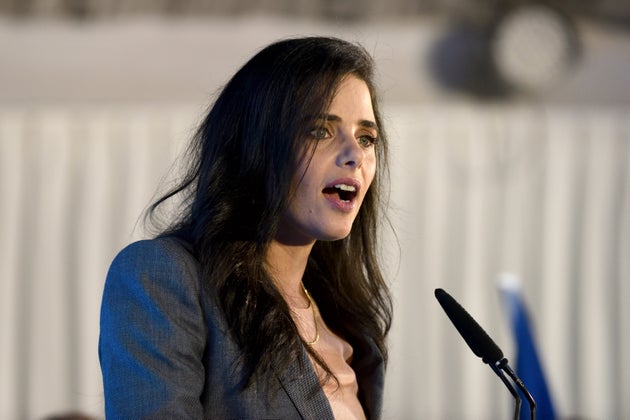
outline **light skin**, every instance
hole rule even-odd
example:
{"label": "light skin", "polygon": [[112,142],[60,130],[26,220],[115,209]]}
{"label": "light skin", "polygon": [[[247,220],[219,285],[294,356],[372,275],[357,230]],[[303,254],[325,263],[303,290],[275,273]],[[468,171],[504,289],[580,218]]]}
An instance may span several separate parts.
{"label": "light skin", "polygon": [[311,249],[317,240],[331,241],[344,238],[349,234],[364,197],[374,177],[376,170],[375,144],[378,134],[369,90],[364,81],[352,75],[348,75],[342,81],[327,113],[320,117],[309,134],[309,141],[316,142],[314,151],[308,150],[299,162],[294,189],[288,208],[281,220],[278,233],[269,246],[266,258],[267,266],[281,292],[290,305],[298,307],[308,307],[309,303],[301,288],[301,282]]}

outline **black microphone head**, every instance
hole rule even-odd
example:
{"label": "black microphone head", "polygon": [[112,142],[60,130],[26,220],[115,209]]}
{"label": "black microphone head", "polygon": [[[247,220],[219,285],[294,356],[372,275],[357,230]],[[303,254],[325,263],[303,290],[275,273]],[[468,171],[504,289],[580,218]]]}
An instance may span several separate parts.
{"label": "black microphone head", "polygon": [[436,288],[434,294],[447,315],[473,352],[486,363],[495,363],[503,359],[503,354],[500,349],[482,328],[454,298],[441,288]]}

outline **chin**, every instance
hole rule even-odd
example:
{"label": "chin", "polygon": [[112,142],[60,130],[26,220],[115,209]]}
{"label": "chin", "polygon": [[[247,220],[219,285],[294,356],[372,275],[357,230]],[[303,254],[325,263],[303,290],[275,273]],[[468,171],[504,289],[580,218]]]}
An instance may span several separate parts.
{"label": "chin", "polygon": [[321,233],[319,240],[326,241],[335,241],[345,239],[350,234],[351,228],[345,228],[341,230],[340,230],[324,232]]}

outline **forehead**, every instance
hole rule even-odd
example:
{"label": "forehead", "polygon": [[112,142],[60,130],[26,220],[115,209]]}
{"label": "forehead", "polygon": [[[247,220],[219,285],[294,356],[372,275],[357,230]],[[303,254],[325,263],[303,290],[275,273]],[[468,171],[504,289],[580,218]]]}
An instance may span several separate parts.
{"label": "forehead", "polygon": [[[329,112],[333,114],[346,114],[347,117],[356,116],[365,119],[374,120],[374,114],[372,104],[372,100],[370,91],[365,81],[354,75],[348,75],[342,79],[330,105]],[[343,115],[339,115],[344,119]]]}

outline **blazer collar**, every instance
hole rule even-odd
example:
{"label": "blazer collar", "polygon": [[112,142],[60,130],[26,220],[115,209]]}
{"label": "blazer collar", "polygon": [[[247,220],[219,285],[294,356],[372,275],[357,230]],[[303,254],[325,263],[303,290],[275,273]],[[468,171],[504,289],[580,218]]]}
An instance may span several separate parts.
{"label": "blazer collar", "polygon": [[327,398],[324,393],[314,369],[305,349],[302,349],[299,355],[299,359],[298,363],[293,364],[283,372],[276,372],[279,382],[299,413],[302,419],[327,419],[334,420],[334,416]]}
{"label": "blazer collar", "polygon": [[367,419],[377,419],[381,417],[385,374],[385,362],[382,354],[374,342],[369,340],[359,347],[355,348],[354,358],[351,365],[355,372],[359,388],[359,398],[364,408]]}

